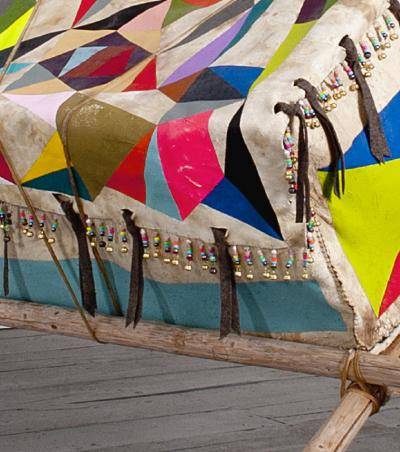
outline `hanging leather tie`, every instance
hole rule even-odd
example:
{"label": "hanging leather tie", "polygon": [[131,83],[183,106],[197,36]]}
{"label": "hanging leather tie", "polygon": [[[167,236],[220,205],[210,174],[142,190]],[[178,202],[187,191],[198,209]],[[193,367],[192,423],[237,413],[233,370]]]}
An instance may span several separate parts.
{"label": "hanging leather tie", "polygon": [[[331,162],[330,167],[333,178],[328,185],[333,185],[334,192],[339,198],[345,189],[345,167],[343,151],[335,130],[332,124],[322,106],[318,100],[318,90],[306,80],[300,78],[295,81],[294,85],[304,90],[307,98],[313,109],[326,135],[331,155]],[[330,189],[324,190],[329,197],[330,193]],[[341,167],[341,177],[338,175]]]}
{"label": "hanging leather tie", "polygon": [[220,337],[221,339],[233,332],[239,335],[241,334],[240,327],[239,307],[237,298],[236,283],[232,261],[226,241],[226,229],[212,228],[212,230],[215,240],[216,247],[218,251],[218,255],[220,271],[220,288],[221,306],[220,329]]}
{"label": "hanging leather tie", "polygon": [[10,241],[10,237],[6,231],[7,230],[3,229],[3,239],[4,243],[3,260],[3,293],[6,298],[9,294],[9,268],[8,249],[8,245]]}
{"label": "hanging leather tie", "polygon": [[345,36],[341,41],[339,45],[346,49],[346,61],[354,72],[357,83],[359,86],[367,119],[367,123],[369,131],[369,141],[371,153],[380,162],[384,163],[384,157],[389,157],[390,154],[386,139],[382,127],[379,115],[369,87],[363,75],[361,66],[358,60],[358,54],[356,46],[349,36]]}
{"label": "hanging leather tie", "polygon": [[400,4],[398,0],[390,0],[390,6],[389,8],[390,10],[394,15],[399,22],[400,20]]}
{"label": "hanging leather tie", "polygon": [[129,326],[133,322],[135,328],[141,319],[142,315],[143,305],[144,279],[143,272],[143,258],[144,250],[140,232],[140,228],[136,226],[133,216],[133,212],[127,209],[124,209],[122,215],[128,231],[132,238],[132,258],[131,265],[130,288],[129,299],[126,317],[126,326]]}
{"label": "hanging leather tie", "polygon": [[94,279],[85,226],[82,222],[79,214],[75,212],[71,201],[63,200],[59,195],[54,195],[59,202],[61,207],[64,212],[67,219],[70,223],[77,239],[79,255],[79,275],[82,303],[83,306],[90,315],[95,316],[95,312],[97,308],[96,296]]}
{"label": "hanging leather tie", "polygon": [[306,122],[303,113],[299,104],[278,103],[275,107],[275,113],[284,112],[289,118],[291,124],[295,116],[299,119],[300,124],[298,137],[298,174],[296,198],[296,223],[303,223],[305,215],[306,222],[310,221],[311,217],[310,184],[308,175],[309,167],[309,155],[308,134]]}

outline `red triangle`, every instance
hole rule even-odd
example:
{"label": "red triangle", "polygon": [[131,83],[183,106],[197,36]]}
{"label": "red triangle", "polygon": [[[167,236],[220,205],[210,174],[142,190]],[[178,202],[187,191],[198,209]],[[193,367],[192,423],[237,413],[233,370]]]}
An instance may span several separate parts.
{"label": "red triangle", "polygon": [[135,49],[130,49],[122,52],[109,60],[92,72],[89,76],[94,77],[116,76],[120,75],[124,72],[132,54]]}
{"label": "red triangle", "polygon": [[388,283],[385,294],[383,298],[380,309],[379,316],[381,316],[396,300],[400,295],[400,252],[397,257],[390,277]]}
{"label": "red triangle", "polygon": [[142,71],[134,80],[124,91],[139,91],[152,90],[157,88],[156,61],[156,57],[150,61]]}
{"label": "red triangle", "polygon": [[8,166],[2,154],[0,152],[0,177],[10,182],[14,182],[14,179]]}
{"label": "red triangle", "polygon": [[132,149],[118,168],[113,174],[107,183],[106,186],[122,193],[130,197],[143,203],[146,203],[146,188],[144,172],[148,148],[154,131],[153,129],[141,139],[141,141]]}
{"label": "red triangle", "polygon": [[96,1],[97,0],[82,0],[79,8],[75,18],[72,26],[75,26],[86,14]]}

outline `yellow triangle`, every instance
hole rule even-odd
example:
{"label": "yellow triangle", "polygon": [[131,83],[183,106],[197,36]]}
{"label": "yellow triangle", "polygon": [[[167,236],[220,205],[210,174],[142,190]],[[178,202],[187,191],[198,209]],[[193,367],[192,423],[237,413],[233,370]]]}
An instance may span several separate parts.
{"label": "yellow triangle", "polygon": [[67,168],[67,164],[65,158],[62,141],[58,132],[55,132],[39,157],[21,181],[25,183],[51,173]]}
{"label": "yellow triangle", "polygon": [[[346,192],[340,199],[333,195],[329,202],[329,206],[338,238],[363,287],[377,316],[395,260],[400,249],[400,203],[395,201],[400,197],[400,186],[398,182],[400,167],[400,160],[393,160],[381,165],[374,165],[346,170]],[[324,183],[327,173],[320,171],[319,176],[322,183]]]}
{"label": "yellow triangle", "polygon": [[29,20],[31,15],[33,12],[34,8],[31,8],[14,22],[5,30],[0,34],[0,51],[11,47],[15,46],[26,25]]}
{"label": "yellow triangle", "polygon": [[135,44],[136,44],[148,51],[154,53],[158,51],[160,47],[161,34],[161,30],[120,30],[119,33],[127,39]]}

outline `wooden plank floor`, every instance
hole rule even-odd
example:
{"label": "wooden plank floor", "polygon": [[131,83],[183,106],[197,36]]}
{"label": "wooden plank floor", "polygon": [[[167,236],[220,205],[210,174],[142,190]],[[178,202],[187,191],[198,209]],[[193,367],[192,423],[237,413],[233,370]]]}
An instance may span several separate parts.
{"label": "wooden plank floor", "polygon": [[[94,451],[111,452],[199,451],[203,452],[226,451],[232,452],[255,451],[300,451],[335,406],[338,396],[338,384],[335,380],[255,367],[247,367],[108,345],[101,346],[87,341],[20,330],[0,330],[0,452]],[[351,450],[363,452],[398,452],[400,448],[400,399],[392,399],[389,405],[379,414],[371,418]]]}

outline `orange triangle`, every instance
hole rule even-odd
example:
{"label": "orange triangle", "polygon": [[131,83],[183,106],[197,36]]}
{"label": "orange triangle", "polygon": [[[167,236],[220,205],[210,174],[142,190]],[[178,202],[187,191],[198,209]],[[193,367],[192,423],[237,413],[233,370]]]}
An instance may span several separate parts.
{"label": "orange triangle", "polygon": [[195,81],[202,71],[198,72],[180,80],[174,83],[159,88],[161,92],[162,92],[176,102],[179,102],[180,100],[189,88]]}
{"label": "orange triangle", "polygon": [[152,90],[157,88],[156,62],[156,58],[153,58],[141,72],[137,76],[134,80],[128,87],[124,89],[124,92],[129,91],[141,91]]}

